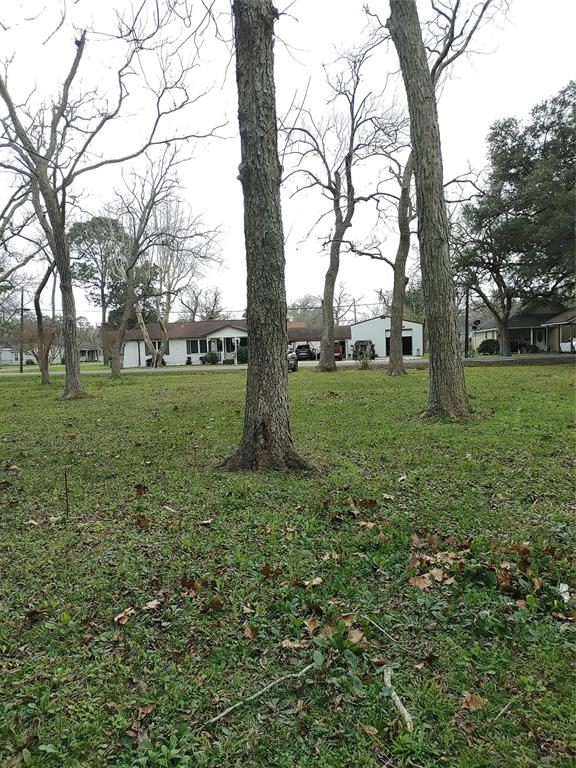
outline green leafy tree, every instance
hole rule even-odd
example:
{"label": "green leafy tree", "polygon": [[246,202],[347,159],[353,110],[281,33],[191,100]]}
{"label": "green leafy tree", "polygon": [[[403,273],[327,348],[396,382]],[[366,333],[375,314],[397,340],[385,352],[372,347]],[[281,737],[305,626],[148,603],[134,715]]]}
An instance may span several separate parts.
{"label": "green leafy tree", "polygon": [[69,230],[68,239],[73,262],[73,276],[76,283],[83,286],[88,300],[101,308],[101,336],[105,364],[108,360],[106,326],[108,312],[114,299],[118,300],[123,288],[114,277],[113,263],[120,258],[129,244],[129,237],[119,221],[110,217],[98,216],[84,222],[77,222]]}
{"label": "green leafy tree", "polygon": [[494,317],[500,334],[500,351],[503,356],[510,354],[509,320],[514,300],[542,297],[565,301],[574,296],[575,282],[574,258],[575,246],[573,219],[576,173],[576,82],[572,81],[554,97],[533,108],[530,121],[525,124],[514,118],[497,121],[488,136],[489,168],[484,188],[475,202],[464,206],[462,215],[454,230],[454,250],[457,268],[470,288],[477,294]]}

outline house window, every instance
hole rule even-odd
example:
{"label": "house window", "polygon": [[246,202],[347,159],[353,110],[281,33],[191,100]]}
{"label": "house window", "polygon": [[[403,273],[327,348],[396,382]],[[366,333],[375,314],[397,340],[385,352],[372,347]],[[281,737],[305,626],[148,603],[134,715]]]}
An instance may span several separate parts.
{"label": "house window", "polygon": [[[157,352],[160,350],[162,342],[159,340],[155,340],[151,342]],[[169,355],[170,354],[169,349],[169,341],[167,341],[166,346],[165,355]]]}
{"label": "house window", "polygon": [[207,344],[207,340],[205,339],[200,339],[199,342],[200,353],[207,353],[208,349]]}
{"label": "house window", "polygon": [[198,354],[199,347],[197,338],[192,340],[187,340],[186,345],[187,343],[187,355],[196,354]]}

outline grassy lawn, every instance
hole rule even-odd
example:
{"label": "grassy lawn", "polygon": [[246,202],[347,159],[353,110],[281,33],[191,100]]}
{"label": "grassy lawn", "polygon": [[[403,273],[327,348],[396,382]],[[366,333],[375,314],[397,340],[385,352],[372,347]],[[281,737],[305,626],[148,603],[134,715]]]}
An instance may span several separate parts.
{"label": "grassy lawn", "polygon": [[[294,432],[299,448],[320,467],[316,476],[289,477],[271,473],[225,474],[216,462],[236,446],[241,429],[245,374],[192,376],[126,376],[119,382],[94,376],[85,380],[92,399],[61,403],[61,379],[44,389],[30,379],[0,382],[0,766],[114,767],[223,766],[298,768],[572,766],[576,761],[574,498],[573,469],[574,380],[568,366],[541,366],[469,369],[466,374],[475,412],[469,423],[422,422],[409,417],[425,405],[428,373],[418,370],[401,380],[349,368],[331,376],[304,369],[290,376]],[[280,677],[314,663],[308,674],[287,680],[208,727],[206,721]],[[402,729],[383,678],[384,664],[393,667],[393,686],[416,722],[413,734]],[[69,484],[69,510],[64,502],[64,466]],[[565,603],[560,585],[566,583],[573,599]]]}

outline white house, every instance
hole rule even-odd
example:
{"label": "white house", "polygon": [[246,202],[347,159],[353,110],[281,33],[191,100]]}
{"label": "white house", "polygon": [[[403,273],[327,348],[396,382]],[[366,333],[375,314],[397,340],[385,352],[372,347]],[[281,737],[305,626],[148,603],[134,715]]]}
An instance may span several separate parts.
{"label": "white house", "polygon": [[[234,364],[236,360],[236,350],[238,346],[247,346],[247,327],[245,318],[240,320],[218,320],[194,322],[177,322],[168,324],[168,345],[164,359],[167,365],[201,364],[200,357],[208,352],[217,352],[221,364]],[[126,332],[123,364],[125,368],[146,366],[146,359],[150,357],[140,328],[135,328]],[[160,348],[162,335],[158,324],[152,323],[147,325],[148,334],[155,347]]]}
{"label": "white house", "polygon": [[[390,317],[385,315],[351,324],[351,344],[363,340],[370,340],[374,344],[377,357],[388,357],[390,350]],[[423,352],[423,324],[415,321],[403,320],[402,329],[403,356],[421,356]]]}

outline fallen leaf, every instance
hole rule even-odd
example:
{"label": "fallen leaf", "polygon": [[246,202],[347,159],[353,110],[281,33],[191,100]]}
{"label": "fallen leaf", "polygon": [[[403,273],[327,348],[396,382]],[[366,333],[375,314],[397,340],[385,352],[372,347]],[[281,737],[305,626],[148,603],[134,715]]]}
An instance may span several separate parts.
{"label": "fallen leaf", "polygon": [[414,668],[419,670],[423,669],[426,663],[425,661],[422,661],[414,663]]}
{"label": "fallen leaf", "polygon": [[280,565],[273,566],[269,563],[265,563],[261,570],[262,575],[266,578],[270,578],[278,576],[281,572],[282,569]]}
{"label": "fallen leaf", "polygon": [[435,581],[440,582],[444,579],[445,573],[443,569],[439,568],[435,567],[437,568],[432,568],[429,574],[433,577]]}
{"label": "fallen leaf", "polygon": [[144,484],[140,483],[138,483],[134,486],[136,493],[137,496],[140,497],[144,496],[148,491],[148,486]]}
{"label": "fallen leaf", "polygon": [[8,474],[18,475],[22,472],[21,468],[16,465],[11,464],[13,465],[8,465],[5,470]]}
{"label": "fallen leaf", "polygon": [[371,662],[376,666],[383,666],[387,664],[389,662],[383,657],[375,657],[371,659]]}
{"label": "fallen leaf", "polygon": [[340,620],[343,621],[346,627],[351,627],[355,621],[357,617],[356,613],[349,612],[351,613],[344,613],[340,616]]}
{"label": "fallen leaf", "polygon": [[367,638],[364,634],[360,629],[356,628],[351,630],[348,634],[348,640],[355,645],[357,645],[362,648],[367,648],[368,644]]}
{"label": "fallen leaf", "polygon": [[312,618],[307,619],[303,622],[310,634],[313,634],[318,628],[320,626],[318,622],[315,617],[310,617]]}
{"label": "fallen leaf", "polygon": [[145,717],[153,711],[156,705],[154,703],[147,705],[138,708],[136,716],[136,719],[139,721],[143,720]]}
{"label": "fallen leaf", "polygon": [[479,710],[483,708],[489,703],[488,700],[476,694],[465,692],[461,705],[460,709],[464,710],[475,711]]}
{"label": "fallen leaf", "polygon": [[28,519],[30,520],[23,521],[23,525],[32,526],[38,526],[39,524],[36,520],[32,519]]}
{"label": "fallen leaf", "polygon": [[214,518],[209,518],[199,521],[199,524],[203,526],[208,526],[212,524]]}
{"label": "fallen leaf", "polygon": [[308,641],[304,640],[293,641],[289,639],[286,639],[280,643],[281,647],[288,649],[300,649],[308,647],[310,643]]}
{"label": "fallen leaf", "polygon": [[153,599],[147,603],[143,606],[142,610],[149,611],[154,610],[159,606],[161,601],[158,599]]}
{"label": "fallen leaf", "polygon": [[376,736],[378,733],[378,729],[373,726],[360,723],[361,728],[367,735],[372,736]]}
{"label": "fallen leaf", "polygon": [[203,612],[216,611],[223,610],[223,602],[219,595],[214,595],[203,605],[202,610]]}
{"label": "fallen leaf", "polygon": [[336,631],[336,627],[332,624],[328,624],[323,626],[319,633],[323,637],[329,639],[333,637]]}
{"label": "fallen leaf", "polygon": [[114,702],[109,701],[104,704],[104,706],[109,713],[112,714],[116,714],[119,710],[120,708],[118,704]]}
{"label": "fallen leaf", "polygon": [[130,606],[114,617],[114,622],[121,625],[125,625],[131,616],[135,614],[136,610],[134,607]]}
{"label": "fallen leaf", "polygon": [[410,585],[414,586],[422,590],[428,590],[432,585],[429,574],[427,573],[422,575],[418,576],[411,577],[408,581]]}
{"label": "fallen leaf", "polygon": [[297,715],[298,715],[302,714],[304,707],[304,702],[302,699],[298,699],[295,706],[295,711]]}
{"label": "fallen leaf", "polygon": [[390,494],[382,494],[381,497],[384,500],[391,501],[395,500],[395,496]]}
{"label": "fallen leaf", "polygon": [[451,585],[455,583],[455,578],[453,577],[449,577],[449,578],[444,580],[444,585]]}
{"label": "fallen leaf", "polygon": [[370,530],[374,528],[375,527],[377,523],[373,521],[369,521],[359,520],[355,522],[359,527],[366,528]]}
{"label": "fallen leaf", "polygon": [[426,545],[426,541],[417,534],[412,535],[412,547],[415,548],[422,548]]}
{"label": "fallen leaf", "polygon": [[434,533],[428,533],[425,538],[426,538],[426,542],[431,546],[433,547],[437,545],[438,539],[438,534]]}
{"label": "fallen leaf", "polygon": [[256,611],[246,604],[243,604],[242,608],[242,612],[247,615],[250,614],[254,614],[255,612]]}
{"label": "fallen leaf", "polygon": [[353,499],[354,505],[362,508],[371,509],[375,507],[377,503],[375,499],[370,498],[366,499]]}
{"label": "fallen leaf", "polygon": [[151,521],[146,515],[142,514],[138,514],[135,519],[136,526],[143,530],[149,530],[151,526]]}
{"label": "fallen leaf", "polygon": [[251,641],[257,638],[259,632],[258,628],[254,627],[249,624],[245,624],[243,633],[245,638]]}
{"label": "fallen leaf", "polygon": [[323,580],[321,577],[316,577],[312,579],[307,581],[302,582],[304,583],[304,584],[307,588],[315,586],[322,584]]}

